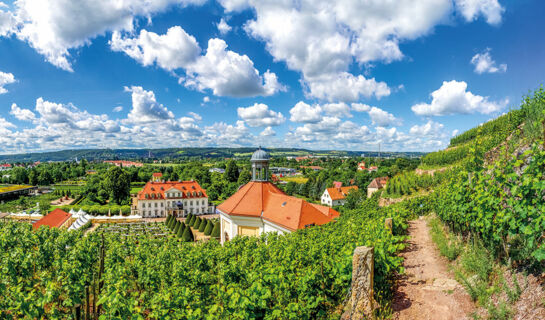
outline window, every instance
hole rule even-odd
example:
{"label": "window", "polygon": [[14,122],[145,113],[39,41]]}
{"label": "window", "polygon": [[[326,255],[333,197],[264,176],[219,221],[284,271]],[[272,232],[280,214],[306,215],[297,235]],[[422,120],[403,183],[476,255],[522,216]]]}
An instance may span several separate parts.
{"label": "window", "polygon": [[148,203],[148,208],[151,208],[151,203]]}
{"label": "window", "polygon": [[196,211],[197,215],[199,212],[199,208],[197,208]]}
{"label": "window", "polygon": [[164,206],[163,203],[162,201],[160,206],[163,207]]}
{"label": "window", "polygon": [[193,204],[193,201],[190,201],[190,206],[194,205]]}
{"label": "window", "polygon": [[158,204],[156,203],[154,203],[156,209],[158,206]]}

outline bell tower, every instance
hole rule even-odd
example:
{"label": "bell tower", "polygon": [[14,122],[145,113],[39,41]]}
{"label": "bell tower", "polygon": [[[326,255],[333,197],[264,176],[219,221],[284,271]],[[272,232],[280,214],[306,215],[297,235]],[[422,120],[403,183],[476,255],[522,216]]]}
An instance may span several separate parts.
{"label": "bell tower", "polygon": [[254,152],[251,158],[252,170],[252,181],[268,181],[269,171],[269,165],[270,157],[268,153],[260,148]]}

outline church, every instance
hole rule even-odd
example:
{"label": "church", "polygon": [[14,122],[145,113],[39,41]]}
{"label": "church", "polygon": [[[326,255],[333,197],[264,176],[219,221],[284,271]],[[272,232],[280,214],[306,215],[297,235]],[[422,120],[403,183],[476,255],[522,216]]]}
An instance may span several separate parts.
{"label": "church", "polygon": [[302,199],[286,195],[283,191],[269,181],[269,163],[270,155],[260,148],[251,156],[252,172],[252,181],[240,187],[238,191],[216,208],[220,217],[221,227],[221,244],[238,235],[245,236],[258,236],[265,232],[289,233],[297,230],[327,223],[339,216],[338,212],[329,207],[310,203]]}

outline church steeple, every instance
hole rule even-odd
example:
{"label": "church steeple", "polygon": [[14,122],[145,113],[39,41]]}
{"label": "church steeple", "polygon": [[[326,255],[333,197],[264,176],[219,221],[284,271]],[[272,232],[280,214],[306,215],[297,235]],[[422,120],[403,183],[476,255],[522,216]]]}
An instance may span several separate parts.
{"label": "church steeple", "polygon": [[252,168],[252,181],[268,181],[268,177],[269,173],[268,172],[270,156],[267,152],[263,150],[259,146],[259,149],[254,152],[251,158]]}

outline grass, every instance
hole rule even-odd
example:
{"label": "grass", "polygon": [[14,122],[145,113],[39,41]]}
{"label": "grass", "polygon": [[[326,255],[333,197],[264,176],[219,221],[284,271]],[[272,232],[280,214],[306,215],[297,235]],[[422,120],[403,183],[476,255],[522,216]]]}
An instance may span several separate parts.
{"label": "grass", "polygon": [[[442,222],[436,216],[429,219],[432,239],[443,256],[452,261],[451,266],[455,274],[456,280],[463,285],[466,291],[482,310],[485,315],[484,319],[494,319],[505,320],[513,318],[514,313],[511,307],[521,296],[523,288],[517,278],[515,272],[495,261],[490,253],[483,245],[480,240],[475,238],[464,241],[460,238],[447,231]],[[471,314],[474,319],[483,319],[478,313]],[[510,283],[506,280],[504,275],[511,275]]]}
{"label": "grass", "polygon": [[291,177],[284,177],[280,178],[280,180],[288,182],[294,182],[299,184],[303,184],[307,182],[308,180],[308,178],[300,176],[295,176]]}
{"label": "grass", "polygon": [[135,194],[142,190],[144,188],[142,187],[131,187],[130,192],[130,194]]}

